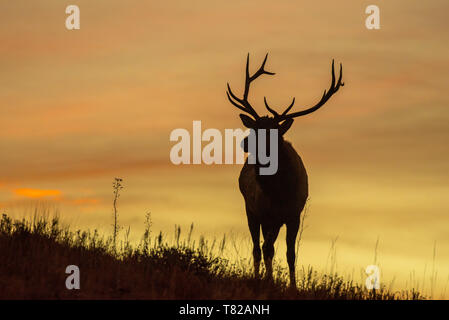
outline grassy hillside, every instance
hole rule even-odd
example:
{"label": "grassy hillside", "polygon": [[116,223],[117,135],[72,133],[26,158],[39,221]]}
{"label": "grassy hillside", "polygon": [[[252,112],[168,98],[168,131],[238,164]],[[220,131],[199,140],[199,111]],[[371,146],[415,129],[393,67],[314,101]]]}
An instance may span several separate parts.
{"label": "grassy hillside", "polygon": [[[417,299],[422,297],[417,292],[389,292],[384,288],[368,292],[363,286],[344,280],[337,275],[321,275],[310,269],[298,273],[298,290],[288,289],[285,273],[278,272],[274,282],[270,282],[253,278],[251,268],[242,268],[230,261],[220,258],[220,251],[224,245],[224,240],[214,251],[204,240],[197,243],[190,241],[190,236],[181,242],[179,228],[174,243],[169,244],[161,234],[151,238],[149,222],[139,245],[133,247],[125,238],[116,245],[112,237],[106,238],[99,236],[98,231],[72,231],[67,227],[62,226],[57,218],[49,219],[36,217],[30,220],[13,220],[4,214],[0,221],[0,299]],[[68,265],[77,265],[80,270],[81,286],[80,290],[68,290],[64,284],[68,275],[64,271]]]}

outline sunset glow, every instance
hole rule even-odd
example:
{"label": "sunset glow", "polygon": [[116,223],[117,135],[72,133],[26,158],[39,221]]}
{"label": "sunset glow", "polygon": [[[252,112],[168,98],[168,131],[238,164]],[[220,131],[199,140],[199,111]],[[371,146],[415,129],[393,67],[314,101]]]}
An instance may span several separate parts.
{"label": "sunset glow", "polygon": [[[441,295],[449,275],[449,97],[447,93],[449,74],[449,2],[445,0],[419,1],[399,0],[381,2],[381,30],[367,30],[364,25],[366,1],[235,1],[158,1],[78,0],[82,20],[80,30],[68,31],[64,25],[66,3],[50,0],[32,1],[16,0],[3,2],[0,12],[0,70],[0,212],[20,216],[22,208],[31,206],[27,200],[47,201],[56,207],[61,216],[76,227],[97,228],[106,234],[111,232],[113,178],[122,177],[124,188],[118,201],[120,225],[131,227],[131,241],[139,241],[146,212],[151,212],[154,230],[171,234],[176,223],[186,230],[195,223],[195,236],[219,237],[231,233],[247,242],[249,235],[244,205],[237,181],[242,165],[174,165],[170,160],[170,133],[176,128],[191,130],[193,121],[201,121],[204,128],[229,129],[243,128],[238,110],[229,103],[225,94],[227,81],[238,94],[243,92],[246,55],[251,54],[252,68],[257,68],[268,51],[267,69],[277,74],[259,79],[249,97],[259,113],[265,114],[264,95],[279,111],[296,96],[295,111],[314,105],[329,86],[331,59],[343,64],[345,85],[323,108],[312,114],[296,119],[285,137],[302,157],[309,176],[308,214],[298,264],[325,267],[332,239],[336,239],[338,269],[358,274],[373,261],[375,244],[379,238],[378,259],[384,281],[400,288],[410,285],[413,271],[421,284],[430,276],[424,272],[434,261]],[[285,232],[282,228],[275,257],[280,261],[285,261]],[[249,260],[252,250],[248,248],[241,251]]]}

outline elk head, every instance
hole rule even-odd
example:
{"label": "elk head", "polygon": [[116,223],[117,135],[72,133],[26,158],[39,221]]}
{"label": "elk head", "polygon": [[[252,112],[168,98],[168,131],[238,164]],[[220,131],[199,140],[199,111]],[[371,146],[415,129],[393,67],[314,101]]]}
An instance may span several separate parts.
{"label": "elk head", "polygon": [[[246,68],[246,75],[244,92],[242,98],[238,98],[232,91],[228,82],[226,94],[231,104],[246,113],[239,114],[245,127],[256,130],[261,129],[278,129],[278,137],[281,141],[284,135],[289,129],[293,123],[295,117],[304,116],[317,110],[325,104],[329,100],[331,96],[339,90],[340,86],[344,86],[342,79],[342,66],[340,63],[340,74],[337,82],[336,80],[334,66],[334,59],[332,62],[332,77],[331,84],[328,90],[324,90],[323,96],[317,104],[311,107],[301,111],[289,113],[295,102],[295,98],[293,98],[291,104],[280,114],[270,107],[267,101],[266,97],[264,97],[265,108],[271,113],[271,116],[259,116],[248,100],[248,96],[251,83],[263,74],[274,75],[275,73],[269,72],[264,69],[268,55],[267,53],[261,66],[252,76],[249,72],[249,53],[247,57]],[[248,152],[248,137],[242,141],[242,146],[245,152]],[[266,146],[269,151],[269,141],[267,137]]]}

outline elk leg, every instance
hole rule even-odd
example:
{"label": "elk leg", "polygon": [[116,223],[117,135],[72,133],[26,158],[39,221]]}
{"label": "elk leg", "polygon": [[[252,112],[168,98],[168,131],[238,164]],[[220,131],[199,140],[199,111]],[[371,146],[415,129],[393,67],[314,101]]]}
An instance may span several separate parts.
{"label": "elk leg", "polygon": [[269,280],[273,279],[272,278],[272,262],[274,254],[274,244],[277,238],[279,231],[280,227],[274,227],[270,226],[265,228],[262,224],[262,230],[264,238],[263,249],[263,254],[266,272],[266,273],[265,277]]}
{"label": "elk leg", "polygon": [[248,219],[248,224],[250,231],[253,243],[253,258],[255,277],[258,278],[259,276],[259,271],[261,258],[260,239],[260,223],[255,219],[250,216],[253,216],[249,214],[247,215]]}
{"label": "elk leg", "polygon": [[289,222],[287,225],[286,241],[287,247],[287,260],[289,268],[290,280],[290,287],[296,287],[295,263],[295,247],[296,239],[299,227],[299,219],[295,219],[295,221]]}

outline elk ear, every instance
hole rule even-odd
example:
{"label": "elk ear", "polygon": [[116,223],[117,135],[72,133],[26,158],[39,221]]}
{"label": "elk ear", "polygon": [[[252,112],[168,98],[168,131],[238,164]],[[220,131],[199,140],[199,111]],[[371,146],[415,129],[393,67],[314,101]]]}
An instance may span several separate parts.
{"label": "elk ear", "polygon": [[255,129],[256,127],[256,121],[250,117],[244,114],[240,114],[240,117],[245,127]]}
{"label": "elk ear", "polygon": [[294,121],[294,119],[288,119],[286,120],[280,124],[279,129],[281,135],[284,135],[289,129],[293,123]]}

